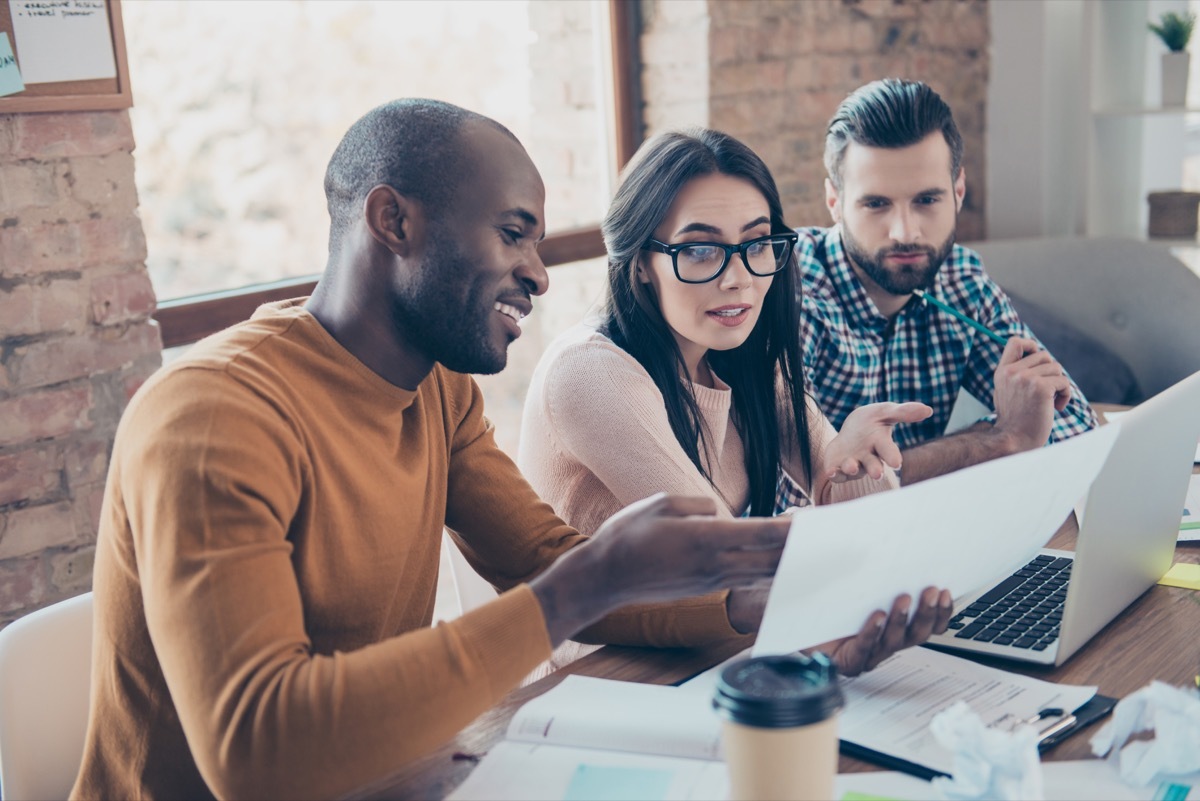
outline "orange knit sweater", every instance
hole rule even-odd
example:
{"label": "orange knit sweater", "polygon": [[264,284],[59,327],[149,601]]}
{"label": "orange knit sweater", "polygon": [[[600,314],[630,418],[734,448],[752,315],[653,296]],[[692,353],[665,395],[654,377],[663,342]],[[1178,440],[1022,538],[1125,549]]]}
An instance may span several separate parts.
{"label": "orange knit sweater", "polygon": [[[266,306],[251,320],[206,340],[148,381],[132,400],[119,426],[106,489],[95,566],[95,625],[90,719],[81,771],[72,794],[76,798],[191,797],[332,797],[380,780],[446,741],[502,697],[551,652],[545,622],[527,581],[582,538],[539,499],[496,444],[475,382],[438,366],[414,392],[390,385],[343,349],[303,307],[301,300]],[[702,643],[733,636],[719,595],[662,608],[613,615],[590,631],[599,640],[665,645]],[[450,623],[431,628],[442,525],[450,528],[476,569],[505,593],[497,600]]]}

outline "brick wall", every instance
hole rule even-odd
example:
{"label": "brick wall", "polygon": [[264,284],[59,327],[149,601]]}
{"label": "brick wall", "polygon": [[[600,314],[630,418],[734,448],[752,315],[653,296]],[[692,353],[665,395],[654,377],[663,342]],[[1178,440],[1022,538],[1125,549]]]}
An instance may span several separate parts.
{"label": "brick wall", "polygon": [[779,185],[787,218],[792,225],[828,225],[830,220],[824,202],[822,157],[825,127],[840,101],[857,86],[882,77],[901,77],[926,81],[950,104],[964,139],[967,196],[959,221],[959,240],[984,238],[985,118],[990,43],[987,0],[641,0],[644,116],[648,135],[670,127],[693,123],[721,129],[742,139],[765,159]]}
{"label": "brick wall", "polygon": [[161,344],[157,328],[149,319],[156,301],[144,264],[146,254],[134,185],[133,140],[127,112],[0,115],[0,626],[34,609],[89,589],[98,516],[113,433],[129,396],[161,362]]}

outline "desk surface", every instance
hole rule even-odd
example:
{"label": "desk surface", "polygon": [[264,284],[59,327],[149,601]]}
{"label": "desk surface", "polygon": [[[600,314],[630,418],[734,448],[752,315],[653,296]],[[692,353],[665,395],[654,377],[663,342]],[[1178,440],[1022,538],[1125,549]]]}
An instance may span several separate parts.
{"label": "desk surface", "polygon": [[[1115,618],[1096,637],[1059,668],[1046,668],[975,657],[980,662],[1054,682],[1097,686],[1101,694],[1122,698],[1156,679],[1175,685],[1190,684],[1200,668],[1200,592],[1156,585]],[[677,684],[734,655],[740,648],[728,645],[706,649],[649,649],[608,646],[529,686],[515,690],[439,750],[410,765],[386,781],[364,791],[365,796],[397,798],[443,798],[462,783],[478,761],[493,745],[502,740],[509,721],[523,704],[555,686],[570,674],[656,684]],[[1042,756],[1049,760],[1092,759],[1089,742],[1101,721],[1072,736]],[[1073,550],[1078,529],[1072,516],[1048,543],[1048,547]],[[1200,543],[1178,545],[1174,561],[1200,563]],[[844,756],[839,759],[840,773],[882,769],[870,763]],[[1127,407],[1097,405],[1100,411]]]}
{"label": "desk surface", "polygon": [[[985,659],[979,661],[1050,681],[1097,686],[1102,694],[1121,698],[1157,679],[1176,685],[1190,684],[1200,667],[1200,592],[1156,585],[1130,606],[1060,668],[1043,668]],[[568,674],[659,684],[678,683],[731,656],[738,650],[727,645],[722,648],[658,650],[608,646],[527,687],[516,690],[441,749],[366,792],[370,796],[416,798],[443,798],[464,780],[481,756],[502,738],[509,721],[522,704],[558,684]],[[1052,760],[1091,758],[1089,741],[1099,722],[1071,737],[1043,756]],[[1077,528],[1072,517],[1052,539],[1048,546],[1073,550]],[[1181,544],[1176,551],[1176,562],[1200,563],[1200,545]],[[872,764],[842,756],[838,770],[848,772],[880,769]]]}

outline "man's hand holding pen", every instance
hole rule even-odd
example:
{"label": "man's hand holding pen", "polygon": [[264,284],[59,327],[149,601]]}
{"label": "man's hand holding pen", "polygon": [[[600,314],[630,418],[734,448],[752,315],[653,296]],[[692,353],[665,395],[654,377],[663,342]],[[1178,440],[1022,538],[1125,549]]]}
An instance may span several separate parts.
{"label": "man's hand holding pen", "polygon": [[995,425],[997,432],[1006,434],[1013,440],[1013,452],[1028,450],[1044,445],[1048,440],[1056,410],[1061,412],[1070,399],[1071,385],[1061,365],[1047,352],[1039,348],[1035,340],[1012,336],[1006,344],[995,373],[994,406],[997,417]]}

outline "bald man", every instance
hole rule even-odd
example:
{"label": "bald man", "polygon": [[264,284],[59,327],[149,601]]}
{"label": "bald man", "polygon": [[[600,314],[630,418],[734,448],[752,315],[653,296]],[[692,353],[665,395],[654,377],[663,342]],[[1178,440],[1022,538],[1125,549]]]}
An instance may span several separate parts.
{"label": "bald man", "polygon": [[[91,712],[83,762],[72,796],[79,798],[184,797],[334,797],[380,781],[441,744],[499,700],[568,636],[594,641],[666,646],[710,644],[754,631],[762,614],[761,581],[774,574],[788,520],[717,521],[708,500],[658,497],[628,507],[588,540],[558,520],[495,444],[479,390],[468,373],[496,373],[548,278],[536,248],[544,233],[544,186],[527,154],[511,133],[491,120],[441,102],[408,100],[375,108],[349,130],[330,161],[325,184],[331,223],[327,268],[311,298],[263,306],[250,320],[207,339],[149,380],[130,403],[116,435],[94,567],[95,627]],[[498,599],[451,622],[431,628],[442,527],[449,529],[473,566],[502,592]],[[834,650],[839,663],[858,670],[943,624],[936,604],[924,601],[909,624],[906,607],[882,613]]]}

